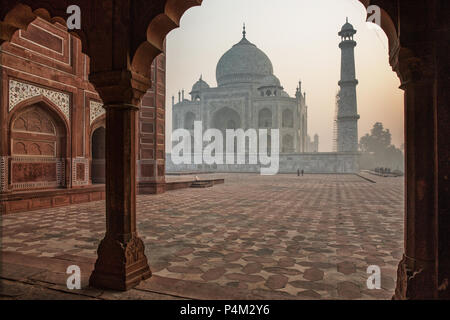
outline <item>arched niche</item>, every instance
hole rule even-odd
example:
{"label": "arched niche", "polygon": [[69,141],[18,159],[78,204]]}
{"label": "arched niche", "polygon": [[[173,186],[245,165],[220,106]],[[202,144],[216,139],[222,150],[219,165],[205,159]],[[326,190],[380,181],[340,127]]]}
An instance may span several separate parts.
{"label": "arched niche", "polygon": [[271,128],[272,126],[272,113],[270,109],[266,108],[260,110],[258,116],[258,126],[261,128]]}
{"label": "arched niche", "polygon": [[190,130],[194,129],[194,123],[196,119],[196,117],[194,113],[192,112],[188,112],[185,114],[184,121],[184,128],[188,130]]}
{"label": "arched niche", "polygon": [[214,113],[213,118],[212,125],[213,123],[213,128],[218,129],[224,131],[227,129],[236,129],[241,128],[241,118],[238,112],[228,107],[224,107]]}
{"label": "arched niche", "polygon": [[65,118],[52,103],[41,97],[39,97],[22,103],[15,107],[11,115],[8,129],[9,155],[11,160],[10,181],[10,187],[14,190],[24,190],[42,188],[60,187],[65,186],[66,168],[66,160],[68,152],[69,131]]}
{"label": "arched niche", "polygon": [[105,144],[106,130],[104,126],[99,126],[92,131],[91,140],[91,155],[92,159],[91,164],[91,179],[93,184],[105,184],[105,162],[106,148]]}

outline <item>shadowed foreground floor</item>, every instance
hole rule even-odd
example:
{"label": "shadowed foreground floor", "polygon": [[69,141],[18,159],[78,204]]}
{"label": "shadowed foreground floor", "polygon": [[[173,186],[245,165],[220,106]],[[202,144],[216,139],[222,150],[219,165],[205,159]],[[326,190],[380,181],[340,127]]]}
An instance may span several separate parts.
{"label": "shadowed foreground floor", "polygon": [[[138,196],[138,231],[144,242],[154,276],[127,293],[105,292],[87,287],[87,281],[95,261],[97,247],[105,232],[104,202],[96,202],[53,209],[12,214],[2,217],[3,234],[2,243],[1,295],[5,298],[79,299],[84,298],[119,299],[170,299],[174,298],[213,299],[390,299],[394,291],[397,265],[403,251],[403,179],[366,176],[377,183],[372,183],[355,175],[307,175],[300,177],[292,175],[264,176],[249,174],[215,174],[214,177],[225,178],[225,184],[203,189],[183,189],[159,195]],[[75,263],[81,267],[83,290],[75,291],[66,289],[66,267]],[[378,265],[382,271],[381,290],[369,290],[365,284],[369,276],[366,272],[369,265]]]}

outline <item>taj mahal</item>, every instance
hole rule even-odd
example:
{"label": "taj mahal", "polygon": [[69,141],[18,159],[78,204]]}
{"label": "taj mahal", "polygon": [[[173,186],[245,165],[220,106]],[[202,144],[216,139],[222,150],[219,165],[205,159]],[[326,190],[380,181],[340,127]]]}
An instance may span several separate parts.
{"label": "taj mahal", "polygon": [[266,54],[249,41],[246,37],[246,32],[244,26],[243,36],[240,42],[236,44],[221,57],[216,68],[217,87],[211,87],[201,78],[194,84],[190,93],[191,99],[185,99],[184,92],[179,92],[179,102],[173,105],[173,129],[179,128],[192,129],[195,120],[202,120],[205,128],[230,129],[267,128],[280,130],[280,151],[284,153],[318,152],[318,135],[312,143],[307,133],[308,115],[306,101],[306,94],[302,92],[300,82],[295,97],[290,97],[288,93],[284,91],[279,79],[274,74],[272,63]]}
{"label": "taj mahal", "polygon": [[[316,133],[312,138],[308,132],[308,106],[306,102],[306,93],[302,91],[301,80],[293,97],[288,94],[275,74],[271,60],[265,53],[247,39],[246,31],[244,26],[241,40],[224,53],[217,63],[216,72],[217,87],[211,86],[201,78],[194,84],[187,99],[184,89],[178,92],[178,102],[172,95],[172,129],[185,129],[193,132],[195,121],[201,121],[204,130],[214,128],[223,131],[227,129],[279,129],[280,172],[296,172],[300,170],[312,173],[351,173],[359,171],[357,125],[358,119],[356,101],[356,81],[354,50],[356,43],[353,38],[356,31],[348,21],[340,30],[342,57],[340,91],[335,122],[329,124],[335,127],[335,141],[336,149],[332,152],[319,152],[319,137]],[[254,164],[190,164],[174,165],[171,159],[171,154],[166,155],[166,171],[171,172],[189,171],[246,172],[256,172],[260,169]]]}

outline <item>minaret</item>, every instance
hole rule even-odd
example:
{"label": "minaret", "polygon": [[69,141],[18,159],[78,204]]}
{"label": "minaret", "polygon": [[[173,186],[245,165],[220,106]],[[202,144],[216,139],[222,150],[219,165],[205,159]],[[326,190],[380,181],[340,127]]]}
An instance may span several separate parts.
{"label": "minaret", "polygon": [[357,104],[356,87],[358,83],[355,71],[355,61],[354,50],[357,44],[352,38],[357,32],[349,22],[347,17],[347,21],[338,34],[342,40],[338,47],[341,49],[341,79],[339,82],[340,89],[338,107],[336,120],[337,124],[337,152],[358,152],[358,131],[357,122],[360,117],[357,113]]}

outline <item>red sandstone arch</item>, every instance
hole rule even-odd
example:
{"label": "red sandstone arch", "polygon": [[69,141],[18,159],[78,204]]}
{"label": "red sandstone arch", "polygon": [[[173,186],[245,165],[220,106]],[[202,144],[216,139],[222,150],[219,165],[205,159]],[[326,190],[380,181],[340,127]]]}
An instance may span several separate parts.
{"label": "red sandstone arch", "polygon": [[[131,4],[122,5],[123,9],[130,8],[134,26],[129,35],[123,34],[125,43],[129,43],[128,54],[129,66],[125,66],[125,59],[121,67],[131,71],[131,76],[115,75],[114,78],[127,82],[141,92],[140,94],[122,93],[139,100],[142,95],[150,86],[148,79],[151,64],[156,56],[162,52],[165,38],[169,32],[179,26],[182,15],[191,7],[201,5],[203,0],[166,0],[162,6],[156,4],[148,9],[148,3],[144,0],[138,0]],[[50,6],[39,1],[25,0],[12,0],[3,4],[0,13],[0,44],[5,41],[9,41],[14,32],[18,29],[25,29],[38,16],[48,21],[65,23],[66,11],[66,3],[62,1],[55,2]],[[96,73],[106,71],[103,51],[109,32],[110,24],[102,24],[99,17],[91,12],[104,10],[107,20],[110,7],[97,1],[76,0],[72,3],[81,6],[83,14],[82,30],[69,31],[81,40],[83,52],[91,58],[91,72]],[[381,0],[358,0],[366,7],[374,3],[382,8],[382,27],[388,37],[391,51],[396,48],[398,43],[397,30],[394,23],[395,9],[391,1]],[[98,87],[105,84],[93,76],[92,81]],[[100,95],[106,95],[105,90],[99,90]],[[130,37],[131,41],[127,41],[125,37]],[[121,41],[120,37],[114,41]]]}
{"label": "red sandstone arch", "polygon": [[93,184],[104,184],[106,171],[105,164],[105,134],[106,130],[104,125],[99,125],[92,132],[90,139],[90,174],[91,180]]}
{"label": "red sandstone arch", "polygon": [[98,161],[98,159],[94,159],[94,142],[95,138],[94,134],[100,129],[106,129],[106,115],[104,114],[95,119],[94,122],[90,125],[89,134],[89,150],[90,172],[90,181],[94,184],[98,183],[105,184],[105,165],[104,163],[105,159],[103,156],[103,161]]}
{"label": "red sandstone arch", "polygon": [[94,120],[92,124],[90,125],[89,136],[91,138],[94,131],[101,127],[107,128],[106,127],[106,115],[104,114]]}
{"label": "red sandstone arch", "polygon": [[[406,92],[405,104],[407,108],[405,126],[408,130],[406,150],[408,163],[407,188],[407,242],[405,255],[399,266],[399,280],[395,297],[449,297],[448,280],[450,276],[449,267],[448,226],[448,190],[448,170],[448,145],[439,136],[449,136],[448,115],[448,47],[448,25],[434,18],[439,17],[443,20],[449,6],[439,6],[443,1],[418,1],[412,5],[407,1],[379,0],[359,0],[364,6],[377,5],[382,9],[382,27],[389,39],[390,63],[400,76]],[[144,253],[142,241],[137,237],[135,223],[135,179],[135,161],[134,157],[136,108],[141,97],[150,86],[148,71],[153,60],[162,49],[164,40],[168,32],[178,26],[180,19],[186,10],[193,6],[202,4],[202,0],[135,0],[131,1],[73,0],[73,4],[79,4],[86,19],[82,24],[82,31],[76,31],[83,43],[83,51],[91,57],[91,79],[105,104],[113,106],[107,112],[107,122],[113,124],[117,130],[108,134],[111,145],[118,141],[121,153],[129,156],[120,158],[109,153],[111,169],[123,174],[110,182],[108,193],[113,202],[107,204],[107,235],[120,235],[120,241],[110,236],[105,237],[99,248],[99,257],[91,281],[95,286],[119,289],[128,289],[151,275]],[[61,22],[57,17],[65,17],[67,1],[11,0],[0,0],[0,43],[10,40],[15,30],[25,28],[37,16]],[[409,10],[402,17],[409,15],[407,23],[403,20],[400,26],[400,6]],[[420,139],[412,133],[413,129],[427,134]],[[140,269],[132,273],[128,267],[132,264]],[[415,19],[423,16],[423,22],[417,24]],[[119,257],[111,262],[110,256]],[[400,37],[403,30],[408,35]],[[115,141],[114,134],[121,140]],[[437,43],[440,38],[444,44]]]}
{"label": "red sandstone arch", "polygon": [[70,136],[66,119],[52,103],[43,97],[36,97],[22,102],[11,111],[8,127],[8,154],[11,159],[11,171],[9,179],[12,186],[16,190],[23,190],[39,188],[57,187],[65,185],[66,169],[67,165],[58,167],[58,162],[62,162],[66,164],[66,160],[70,147],[69,140]]}
{"label": "red sandstone arch", "polygon": [[8,120],[9,126],[7,127],[11,130],[10,126],[14,119],[23,109],[27,108],[32,105],[38,104],[39,105],[44,106],[49,109],[49,111],[63,123],[65,132],[67,136],[70,136],[70,126],[67,118],[55,104],[43,95],[38,95],[40,96],[33,97],[25,100],[17,104],[9,114],[9,118]]}

